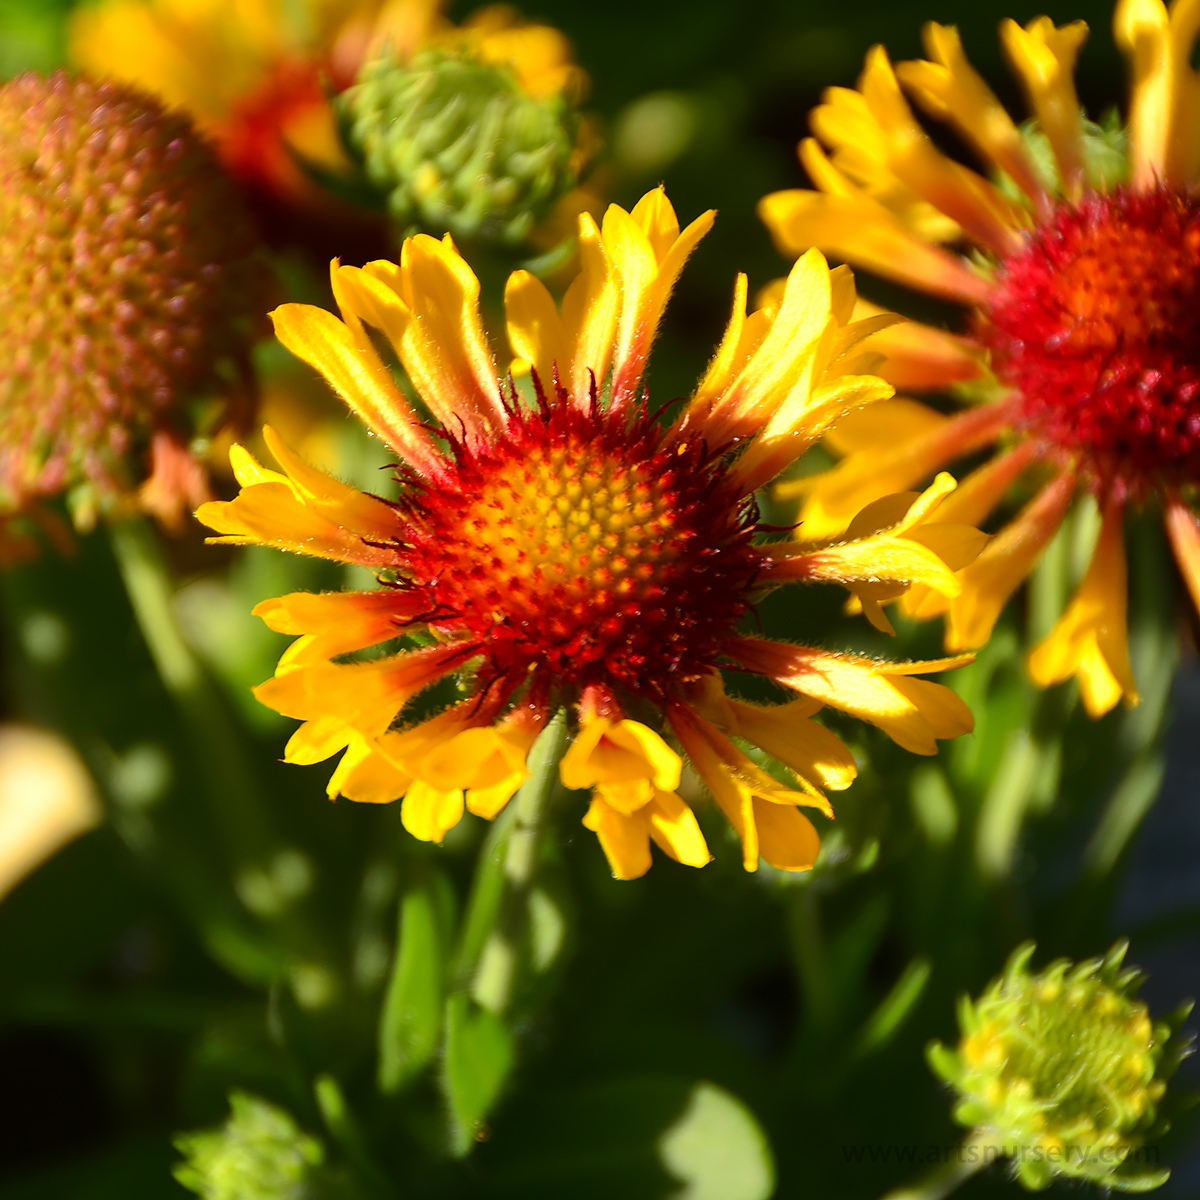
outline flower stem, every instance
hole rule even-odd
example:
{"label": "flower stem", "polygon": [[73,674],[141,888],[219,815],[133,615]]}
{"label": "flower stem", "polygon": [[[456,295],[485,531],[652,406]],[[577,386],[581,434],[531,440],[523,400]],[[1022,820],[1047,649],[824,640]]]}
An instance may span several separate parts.
{"label": "flower stem", "polygon": [[113,523],[109,531],[113,550],[134,614],[162,682],[179,708],[207,775],[216,820],[237,868],[260,857],[267,847],[280,841],[272,833],[264,806],[252,782],[252,775],[238,729],[229,717],[217,693],[180,632],[173,613],[171,581],[153,530],[143,520]]}
{"label": "flower stem", "polygon": [[980,1169],[1003,1155],[1003,1148],[998,1144],[994,1132],[980,1129],[975,1131],[958,1149],[957,1155],[940,1165],[917,1184],[900,1188],[887,1193],[883,1200],[943,1200]]}
{"label": "flower stem", "polygon": [[504,1012],[513,998],[520,952],[527,922],[528,894],[535,874],[544,828],[544,817],[558,778],[558,768],[567,745],[566,710],[559,710],[539,735],[528,756],[529,776],[494,827],[481,851],[455,967],[458,977],[471,976],[470,993],[475,1002],[492,1013]]}

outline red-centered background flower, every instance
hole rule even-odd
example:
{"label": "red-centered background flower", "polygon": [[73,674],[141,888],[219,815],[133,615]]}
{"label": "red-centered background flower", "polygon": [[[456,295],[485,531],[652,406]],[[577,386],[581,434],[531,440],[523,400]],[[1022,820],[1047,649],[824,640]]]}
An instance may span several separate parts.
{"label": "red-centered background flower", "polygon": [[[593,791],[584,823],[597,833],[616,875],[631,879],[649,868],[651,839],[676,860],[700,867],[710,856],[694,814],[678,793],[685,753],[742,839],[745,867],[808,868],[816,859],[819,837],[798,806],[830,810],[823,790],[848,787],[856,770],[848,749],[812,716],[825,704],[871,721],[916,754],[972,728],[970,712],[949,688],[914,677],[968,660],[896,663],[764,640],[739,628],[759,594],[794,579],[833,579],[850,586],[890,581],[956,595],[959,571],[987,540],[978,531],[931,519],[954,483],[946,476],[926,497],[906,497],[851,538],[810,550],[762,539],[752,496],[844,414],[892,394],[855,350],[879,322],[852,322],[854,284],[846,267],[831,272],[816,250],[797,262],[778,303],[748,314],[743,276],[725,337],[697,390],[669,425],[651,416],[641,380],[659,319],[684,262],[713,221],[708,212],[683,230],[660,188],[629,212],[610,206],[602,225],[580,218],[581,270],[558,306],[542,282],[520,270],[507,282],[506,311],[516,370],[531,373],[522,390],[500,377],[479,318],[479,282],[449,239],[408,238],[399,262],[332,268],[332,284],[343,319],[308,305],[285,305],[273,314],[280,341],[314,367],[399,457],[400,500],[389,503],[308,468],[268,429],[266,439],[284,473],[267,470],[238,447],[232,456],[242,493],[197,514],[228,542],[265,544],[368,566],[379,574],[379,590],[268,599],[256,611],[275,630],[300,635],[256,694],[265,703],[304,722],[287,744],[286,759],[309,764],[343,752],[328,793],[371,803],[403,798],[402,821],[416,837],[439,841],[465,810],[493,818],[527,777],[526,754],[553,712],[568,707],[575,737],[559,768],[566,787]],[[787,703],[762,707],[725,694],[724,667],[762,674],[794,695]],[[386,337],[434,425],[425,421],[379,357],[366,326]],[[422,719],[411,702],[447,677],[457,680],[461,699]],[[735,739],[752,742],[787,766],[789,787],[753,761]]]}
{"label": "red-centered background flower", "polygon": [[[800,156],[818,190],[775,192],[759,208],[781,249],[794,254],[815,246],[888,278],[968,307],[964,338],[917,325],[886,329],[871,344],[890,358],[880,372],[906,391],[932,391],[971,381],[969,410],[951,417],[901,397],[839,425],[828,443],[843,461],[823,475],[788,485],[789,494],[805,496],[801,525],[807,537],[840,528],[863,504],[886,492],[913,486],[956,458],[995,446],[994,457],[967,477],[942,510],[957,522],[982,523],[1018,477],[1037,483],[1036,495],[962,574],[963,591],[951,599],[911,590],[900,603],[919,617],[946,612],[947,649],[979,647],[1081,493],[1096,497],[1101,527],[1087,576],[1053,631],[1028,656],[1029,674],[1042,687],[1077,676],[1086,708],[1094,716],[1139,698],[1128,658],[1123,520],[1130,505],[1159,508],[1193,599],[1200,605],[1200,526],[1192,509],[1200,471],[1200,80],[1189,59],[1200,16],[1196,0],[1120,0],[1114,35],[1131,62],[1132,88],[1126,152],[1123,131],[1094,125],[1082,116],[1071,76],[1088,29],[1081,21],[1058,29],[1048,18],[1001,25],[1002,42],[1036,117],[1020,130],[965,59],[956,29],[930,23],[924,34],[930,60],[892,65],[881,46],[870,51],[857,90],[832,88],[811,118],[815,137],[801,143]],[[953,128],[994,172],[995,183],[939,153],[919,124],[906,98]]]}

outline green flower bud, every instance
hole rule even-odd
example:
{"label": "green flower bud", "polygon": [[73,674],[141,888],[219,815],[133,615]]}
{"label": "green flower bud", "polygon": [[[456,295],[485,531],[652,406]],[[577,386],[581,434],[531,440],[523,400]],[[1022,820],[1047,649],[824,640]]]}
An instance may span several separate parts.
{"label": "green flower bud", "polygon": [[363,66],[356,84],[340,97],[350,143],[360,155],[370,183],[389,193],[389,212],[405,228],[417,226],[465,240],[480,239],[512,246],[523,242],[553,204],[577,182],[576,149],[579,119],[566,93],[535,96],[525,90],[516,72],[507,64],[485,62],[465,48],[429,48],[402,63],[385,55]]}
{"label": "green flower bud", "polygon": [[174,1144],[187,1160],[174,1169],[175,1178],[185,1187],[208,1200],[316,1200],[332,1194],[326,1186],[321,1169],[325,1157],[322,1143],[302,1132],[288,1113],[254,1096],[239,1091],[230,1094],[231,1115],[220,1128],[177,1136]]}
{"label": "green flower bud", "polygon": [[1119,942],[1102,958],[1075,964],[1060,959],[1035,976],[1027,968],[1036,946],[1027,942],[1012,955],[1005,971],[975,1002],[964,996],[958,1009],[962,1038],[954,1051],[936,1042],[927,1049],[931,1066],[960,1096],[953,1115],[962,1124],[992,1134],[1012,1160],[1015,1177],[1031,1191],[1046,1187],[1056,1175],[1087,1179],[1102,1186],[1124,1190],[1146,1190],[1164,1183],[1169,1171],[1145,1169],[1133,1160],[1136,1150],[1167,1127],[1162,1111],[1167,1079],[1191,1048],[1178,1032],[1192,1005],[1187,1004],[1164,1021],[1154,1022],[1135,995],[1144,977],[1135,969],[1121,969],[1127,943]]}

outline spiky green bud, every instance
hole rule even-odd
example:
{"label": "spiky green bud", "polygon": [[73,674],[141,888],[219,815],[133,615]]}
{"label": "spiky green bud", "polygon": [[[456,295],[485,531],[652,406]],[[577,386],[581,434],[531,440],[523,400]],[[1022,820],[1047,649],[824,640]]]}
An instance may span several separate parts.
{"label": "spiky green bud", "polygon": [[[47,79],[28,72],[0,87],[0,432],[0,508],[17,509],[31,499],[86,485],[102,499],[130,493],[148,473],[151,442],[156,460],[168,459],[167,440],[184,450],[196,430],[188,401],[237,391],[237,364],[243,364],[269,298],[269,285],[246,204],[188,118],[123,85],[95,82],[58,72]],[[187,469],[177,460],[154,463],[159,493]]]}
{"label": "spiky green bud", "polygon": [[1164,1131],[1163,1106],[1166,1081],[1190,1048],[1178,1032],[1191,1004],[1156,1023],[1135,995],[1144,977],[1135,969],[1121,967],[1128,943],[1119,942],[1102,958],[1075,964],[1059,959],[1037,975],[1027,969],[1036,946],[1027,942],[1012,955],[1003,974],[974,1002],[964,996],[958,1013],[962,1037],[956,1050],[935,1042],[927,1050],[932,1069],[959,1093],[954,1118],[966,1126],[992,1134],[1010,1156],[1017,1179],[1032,1191],[1044,1188],[1057,1176],[1081,1178],[1119,1190],[1147,1190],[1163,1183],[1170,1172],[1140,1164],[1137,1153],[1149,1138]]}
{"label": "spiky green bud", "polygon": [[485,62],[466,49],[433,47],[402,63],[386,55],[364,65],[355,85],[341,96],[348,139],[361,156],[370,183],[388,193],[389,213],[402,226],[510,245],[520,244],[576,180],[575,150],[580,121],[567,94],[530,95],[510,65]]}
{"label": "spiky green bud", "polygon": [[174,1169],[175,1178],[185,1187],[207,1200],[316,1200],[332,1195],[321,1169],[326,1155],[320,1141],[303,1133],[287,1112],[243,1091],[230,1094],[231,1115],[220,1128],[177,1136],[174,1144],[187,1160]]}

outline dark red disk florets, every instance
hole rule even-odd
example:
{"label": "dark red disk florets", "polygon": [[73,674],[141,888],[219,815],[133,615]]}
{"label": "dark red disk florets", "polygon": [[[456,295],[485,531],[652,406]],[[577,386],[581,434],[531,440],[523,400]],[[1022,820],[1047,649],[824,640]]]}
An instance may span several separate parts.
{"label": "dark red disk florets", "polygon": [[997,375],[1022,395],[1028,432],[1078,453],[1082,467],[1097,486],[1138,496],[1200,479],[1200,201],[1164,186],[1142,193],[1121,190],[1088,198],[1077,206],[1063,207],[1033,232],[1025,249],[1002,262],[995,297],[978,328],[991,350]]}
{"label": "dark red disk florets", "polygon": [[501,434],[488,441],[456,446],[440,477],[421,487],[404,506],[398,572],[428,599],[428,622],[442,634],[478,644],[485,660],[482,675],[514,687],[527,680],[540,688],[601,686],[659,700],[678,683],[699,676],[720,658],[723,642],[744,612],[759,563],[751,542],[756,517],[699,439],[669,436],[646,417],[581,411],[562,396],[534,411],[514,407]]}

